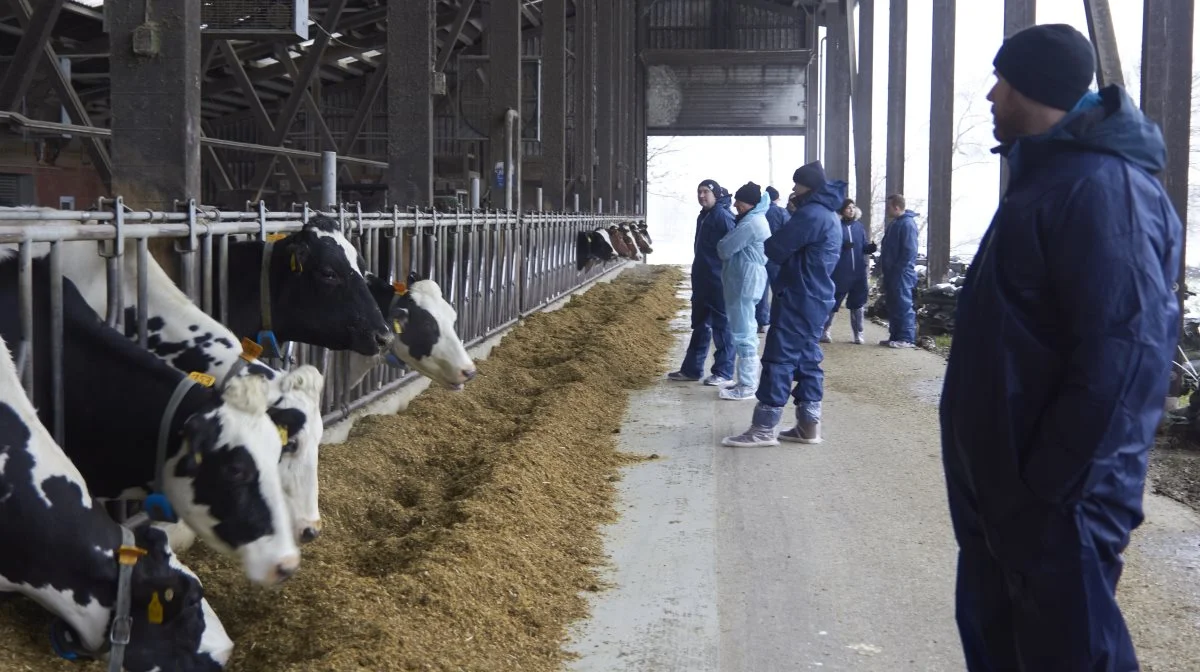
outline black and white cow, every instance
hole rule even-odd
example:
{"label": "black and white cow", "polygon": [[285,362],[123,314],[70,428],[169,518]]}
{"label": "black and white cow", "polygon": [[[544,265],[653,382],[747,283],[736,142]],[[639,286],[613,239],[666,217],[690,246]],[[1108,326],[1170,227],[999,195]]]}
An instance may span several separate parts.
{"label": "black and white cow", "polygon": [[[476,366],[456,332],[457,311],[444,299],[438,283],[412,272],[404,284],[393,284],[374,274],[367,274],[367,281],[379,311],[387,318],[395,337],[391,344],[388,359],[393,365],[397,359],[445,388],[458,391],[477,375]],[[352,354],[347,378],[355,385],[379,361],[378,357],[369,358]]]}
{"label": "black and white cow", "polygon": [[[321,528],[317,499],[318,452],[323,433],[320,415],[320,395],[323,388],[313,367],[300,367],[284,375],[259,361],[241,367],[243,348],[229,328],[204,312],[176,286],[151,256],[147,269],[147,316],[148,346],[153,354],[185,373],[200,372],[225,382],[235,376],[257,375],[267,379],[270,386],[267,412],[275,419],[286,417],[289,425],[289,449],[283,452],[280,468],[297,540],[303,542],[315,539]],[[60,243],[64,276],[72,280],[91,308],[101,315],[107,311],[107,277],[104,259],[98,255],[95,242],[78,241]],[[121,266],[125,329],[130,338],[137,338],[136,310],[138,306],[136,255],[126,253]],[[165,526],[171,531],[173,542],[188,539],[188,531],[173,529],[180,526]],[[35,244],[32,255],[39,259],[49,253],[49,244]],[[0,259],[15,252],[15,245],[0,246]],[[49,208],[34,208],[43,214],[55,212]],[[71,222],[50,220],[39,223],[66,224]],[[175,548],[181,550],[190,542],[181,541]],[[294,383],[286,382],[297,377],[301,379]]]}
{"label": "black and white cow", "polygon": [[593,231],[579,232],[576,238],[576,266],[578,271],[586,270],[598,263],[607,263],[619,259],[610,241],[610,235],[605,229],[598,229]]}
{"label": "black and white cow", "polygon": [[[228,247],[228,326],[236,336],[254,338],[270,328],[278,342],[291,341],[310,344],[338,351],[348,350],[370,356],[385,353],[392,340],[392,333],[376,308],[365,282],[365,262],[340,231],[336,221],[326,216],[314,216],[301,230],[272,243],[268,263],[264,266],[264,242],[256,240],[231,242]],[[264,286],[270,299],[265,305],[262,299]]]}
{"label": "black and white cow", "polygon": [[[250,581],[262,584],[276,584],[296,572],[300,559],[278,473],[282,449],[279,430],[266,414],[268,382],[258,375],[230,379],[223,390],[199,384],[190,387],[170,414],[170,401],[188,374],[172,367],[103,323],[67,278],[63,279],[63,384],[64,448],[97,497],[115,499],[145,495],[155,480],[159,441],[165,439],[165,458],[161,471],[163,493],[177,514],[207,544],[221,552],[239,558]],[[49,259],[37,259],[33,265],[35,311],[34,330],[34,401],[44,422],[51,423],[55,409],[51,385]],[[19,340],[17,260],[0,261],[0,334],[10,342]]]}
{"label": "black and white cow", "polygon": [[[46,430],[20,384],[8,347],[0,338],[0,539],[5,540],[0,558],[0,591],[22,593],[62,619],[88,654],[104,649],[115,613],[118,584],[118,550],[124,541],[121,528],[96,505],[80,472]],[[148,525],[133,530],[135,546],[145,552],[135,563],[130,580],[130,640],[124,652],[123,668],[129,672],[151,672],[155,670],[221,671],[228,662],[234,645],[206,600],[200,580],[174,556],[163,533]]]}

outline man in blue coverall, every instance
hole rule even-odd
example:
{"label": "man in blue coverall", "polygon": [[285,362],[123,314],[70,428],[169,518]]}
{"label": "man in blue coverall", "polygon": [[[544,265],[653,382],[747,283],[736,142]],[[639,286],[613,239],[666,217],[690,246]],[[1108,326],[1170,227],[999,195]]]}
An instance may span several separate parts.
{"label": "man in blue coverall", "polygon": [[[770,323],[770,303],[771,283],[778,272],[778,265],[768,261],[767,267],[768,277],[768,283],[762,298],[756,306],[756,318],[759,333],[764,333],[766,328]],[[767,186],[766,190],[771,201],[766,216],[772,236],[789,218],[789,214],[778,202],[780,198],[779,192],[772,186]]]}
{"label": "man in blue coverall", "polygon": [[702,379],[705,385],[721,387],[732,381],[735,355],[731,331],[726,311],[721,277],[722,263],[717,251],[717,244],[735,226],[730,193],[714,180],[703,180],[697,187],[697,199],[702,209],[697,218],[691,279],[692,285],[691,312],[692,336],[681,369],[667,375],[668,380],[683,382],[701,381],[711,339],[715,346],[714,361],[710,375]]}
{"label": "man in blue coverall", "polygon": [[1062,24],[1035,26],[1007,38],[994,60],[997,82],[990,93],[998,152],[1007,158],[1011,179],[957,299],[956,327],[940,403],[942,449],[951,518],[959,549],[955,613],[969,671],[1130,672],[1140,668],[1115,595],[1130,534],[1144,519],[1142,504],[1148,454],[1162,412],[1181,318],[1174,288],[1180,265],[1182,226],[1156,175],[1164,168],[1166,151],[1161,133],[1118,85],[1089,92],[1095,66],[1093,46],[1076,29]]}
{"label": "man in blue coverall", "polygon": [[[740,435],[723,438],[722,445],[734,447],[774,446],[781,440],[812,444],[821,442],[820,425],[823,390],[822,352],[818,344],[827,317],[834,304],[834,286],[831,275],[840,257],[842,236],[838,210],[844,198],[846,182],[828,180],[819,160],[795,170],[792,202],[797,207],[789,221],[764,243],[767,260],[780,266],[772,289],[771,326],[766,338],[756,404],[749,429]],[[794,428],[775,434],[790,394],[795,400],[797,424]]]}
{"label": "man in blue coverall", "polygon": [[915,220],[916,213],[907,209],[903,195],[893,194],[886,198],[885,215],[889,221],[879,248],[880,256],[879,262],[882,272],[882,280],[889,325],[889,338],[880,342],[881,346],[896,348],[914,348],[916,339],[916,317],[913,305],[913,292],[918,278],[915,267],[918,250],[918,232]]}

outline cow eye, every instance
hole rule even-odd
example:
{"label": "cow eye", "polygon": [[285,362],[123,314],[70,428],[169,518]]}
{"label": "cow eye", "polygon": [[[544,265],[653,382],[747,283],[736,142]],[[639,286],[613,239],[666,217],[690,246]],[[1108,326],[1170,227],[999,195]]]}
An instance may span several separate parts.
{"label": "cow eye", "polygon": [[319,272],[322,279],[329,280],[336,280],[337,276],[333,269],[329,267],[322,267]]}
{"label": "cow eye", "polygon": [[248,467],[238,462],[234,462],[227,464],[224,468],[224,475],[227,480],[237,484],[244,484],[250,480],[251,473]]}

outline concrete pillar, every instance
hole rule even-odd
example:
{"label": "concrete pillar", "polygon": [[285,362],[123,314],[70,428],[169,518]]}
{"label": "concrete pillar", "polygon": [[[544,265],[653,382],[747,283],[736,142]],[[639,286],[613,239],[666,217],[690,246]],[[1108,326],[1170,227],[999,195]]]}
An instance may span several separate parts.
{"label": "concrete pillar", "polygon": [[955,32],[956,0],[934,0],[932,42],[929,184],[929,201],[927,217],[928,245],[928,281],[931,286],[944,281],[948,271],[950,247],[953,157],[955,128],[954,115],[955,88],[954,83]]}
{"label": "concrete pillar", "polygon": [[614,97],[619,89],[614,72],[618,48],[616,44],[616,21],[611,3],[604,11],[597,12],[596,53],[596,137],[598,162],[596,166],[596,196],[602,202],[611,204],[614,199],[614,188],[616,172],[615,161],[614,136],[616,131],[614,117]]}
{"label": "concrete pillar", "polygon": [[575,112],[574,145],[574,163],[572,171],[575,178],[573,195],[581,202],[587,204],[594,203],[593,183],[594,133],[594,34],[594,0],[576,0],[576,12],[574,20],[575,42],[574,56],[576,60],[574,69],[575,81],[574,100]]}
{"label": "concrete pillar", "polygon": [[565,87],[566,81],[566,0],[543,0],[542,11],[543,22],[542,133],[543,196],[556,211],[565,211],[566,107]]}
{"label": "concrete pillar", "polygon": [[[486,42],[489,57],[487,71],[491,125],[489,132],[489,159],[483,166],[491,185],[491,207],[503,207],[505,189],[496,186],[492,172],[496,163],[505,161],[506,148],[505,117],[508,110],[521,111],[521,85],[520,68],[522,52],[521,35],[521,0],[497,0],[484,6],[485,22],[488,27]],[[506,184],[512,183],[513,207],[520,210],[519,189],[521,150],[519,123],[514,125],[513,174],[505,176]]]}
{"label": "concrete pillar", "polygon": [[[1004,25],[1004,35],[1005,39],[1019,31],[1032,26],[1036,24],[1036,0],[1005,0]],[[1008,170],[1006,161],[1001,157],[1000,184],[1000,194],[1002,197],[1007,188],[1008,178]]]}
{"label": "concrete pillar", "polygon": [[[175,200],[201,199],[200,103],[201,87],[200,4],[190,0],[156,0],[147,7],[140,3],[110,3],[105,7],[110,45],[111,139],[113,166],[113,193],[122,196],[125,204],[133,208],[173,211]],[[168,274],[180,281],[171,240],[161,239],[150,242],[150,251]],[[150,49],[136,54],[135,45]]]}
{"label": "concrete pillar", "polygon": [[872,161],[873,125],[873,93],[874,0],[859,0],[858,70],[854,93],[854,131],[856,200],[862,212],[862,222],[869,240],[872,235],[872,204],[873,165]]}
{"label": "concrete pillar", "polygon": [[828,177],[833,180],[849,180],[850,134],[850,102],[851,97],[849,23],[845,4],[834,3],[827,6],[826,75],[825,117],[824,128],[824,166]]}
{"label": "concrete pillar", "polygon": [[888,97],[887,106],[886,195],[904,192],[906,78],[907,56],[907,14],[908,0],[891,0],[890,4]]}
{"label": "concrete pillar", "polygon": [[[806,27],[808,35],[808,43],[811,47],[812,55],[806,70],[806,82],[805,121],[806,125],[805,136],[805,152],[804,163],[807,164],[820,159],[819,142],[818,138],[820,113],[819,104],[821,92],[820,80],[821,66],[818,20],[814,15],[806,14],[808,23]],[[780,188],[781,193],[788,191]]]}
{"label": "concrete pillar", "polygon": [[433,205],[433,139],[434,135],[432,98],[435,20],[432,2],[395,2],[388,5],[386,66],[388,84],[384,93],[388,109],[387,176],[389,203],[403,207]]}

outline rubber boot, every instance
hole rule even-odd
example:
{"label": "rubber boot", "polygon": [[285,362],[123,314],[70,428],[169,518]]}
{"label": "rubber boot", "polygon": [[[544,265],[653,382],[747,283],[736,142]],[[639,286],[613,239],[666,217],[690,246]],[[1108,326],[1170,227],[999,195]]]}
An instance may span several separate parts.
{"label": "rubber boot", "polygon": [[809,444],[818,444],[822,442],[820,428],[821,402],[799,402],[796,407],[796,417],[797,423],[794,427],[779,433],[778,439],[786,442]]}
{"label": "rubber boot", "polygon": [[850,311],[850,318],[854,344],[865,344],[865,339],[864,326],[865,308],[861,307]]}
{"label": "rubber boot", "polygon": [[832,341],[830,330],[834,321],[834,315],[832,312],[827,319],[820,341],[822,343],[831,343]]}
{"label": "rubber boot", "polygon": [[782,417],[784,408],[769,406],[759,402],[755,407],[750,428],[745,432],[739,435],[726,437],[722,440],[722,445],[730,447],[763,447],[778,446],[779,442],[775,435],[775,429]]}

